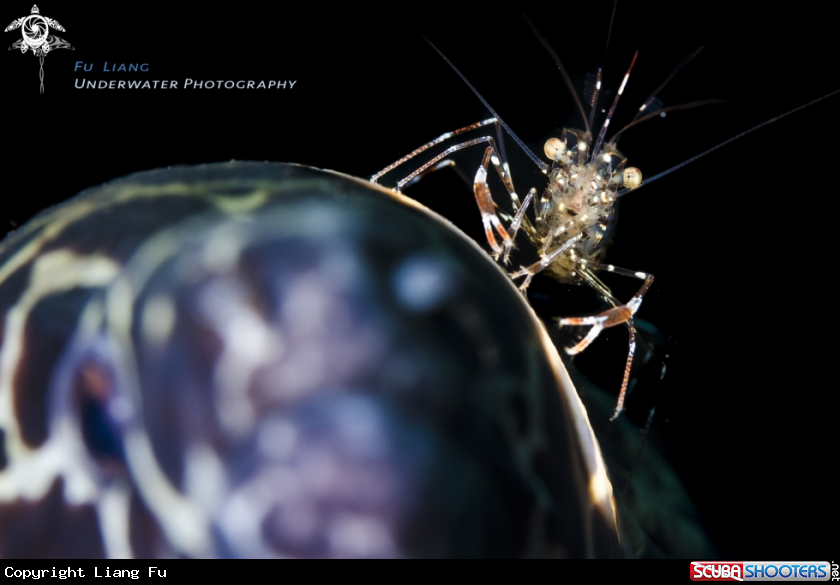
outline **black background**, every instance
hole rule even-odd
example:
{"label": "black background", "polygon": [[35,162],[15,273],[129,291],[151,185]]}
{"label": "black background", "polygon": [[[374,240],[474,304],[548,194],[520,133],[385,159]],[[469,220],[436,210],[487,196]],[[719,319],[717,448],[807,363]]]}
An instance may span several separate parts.
{"label": "black background", "polygon": [[[117,4],[39,3],[42,14],[58,20],[76,51],[56,50],[45,58],[45,94],[38,95],[38,60],[30,52],[0,51],[0,92],[3,96],[2,219],[6,230],[82,189],[131,172],[164,166],[240,159],[296,162],[366,177],[443,132],[490,116],[420,34],[432,40],[462,71],[522,139],[541,155],[543,141],[566,124],[580,126],[568,93],[545,50],[537,43],[520,14],[523,10],[549,40],[575,80],[602,63],[611,2],[519,3],[499,10],[478,2],[457,10],[446,3],[394,4],[382,12],[347,4],[337,9],[318,3],[229,3],[222,9],[196,4],[189,9],[148,2],[129,10]],[[656,398],[656,446],[669,456],[702,513],[711,536],[726,558],[822,560],[837,554],[831,535],[838,518],[832,468],[836,457],[837,381],[829,364],[836,345],[831,247],[837,186],[836,143],[840,95],[751,134],[624,199],[609,262],[658,277],[638,315],[670,337],[668,372]],[[635,50],[641,53],[612,128],[619,128],[679,61],[702,44],[707,48],[660,94],[666,105],[719,97],[728,103],[669,115],[629,132],[620,143],[631,164],[650,176],[765,120],[840,88],[833,16],[817,2],[789,3],[779,12],[770,4],[619,2],[606,62],[605,86],[615,90]],[[480,223],[471,192],[451,173],[443,171],[408,192],[480,238]],[[606,388],[619,386],[626,332],[618,328],[580,357],[579,367]],[[83,79],[178,79],[178,90],[75,90],[74,80]],[[187,78],[210,80],[298,80],[293,90],[181,89]],[[534,284],[548,315],[580,314],[590,309],[564,288]],[[541,177],[508,139],[514,178],[521,192],[541,184]],[[150,63],[149,73],[111,74],[101,72],[103,62]],[[9,22],[30,12],[29,2],[5,2],[2,18]],[[633,294],[636,282],[608,281],[623,299]],[[93,73],[72,72],[76,60],[95,64]],[[463,163],[472,172],[480,155],[477,151]],[[7,47],[21,36],[14,30],[3,35]]]}

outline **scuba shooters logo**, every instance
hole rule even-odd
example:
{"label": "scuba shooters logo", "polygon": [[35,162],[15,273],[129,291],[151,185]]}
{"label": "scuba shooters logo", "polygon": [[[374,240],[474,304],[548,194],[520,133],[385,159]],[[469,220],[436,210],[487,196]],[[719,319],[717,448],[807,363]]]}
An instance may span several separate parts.
{"label": "scuba shooters logo", "polygon": [[30,50],[39,58],[40,64],[40,93],[44,94],[44,58],[51,51],[57,49],[74,49],[66,40],[48,33],[52,29],[63,32],[64,28],[55,20],[41,15],[37,5],[33,5],[30,15],[17,19],[7,26],[4,32],[8,32],[20,28],[22,32],[22,38],[11,45],[8,50],[20,49],[23,54]]}
{"label": "scuba shooters logo", "polygon": [[729,561],[693,561],[690,567],[690,580],[695,581],[786,581],[790,582],[838,580],[836,573],[837,563],[819,562],[761,562]]}

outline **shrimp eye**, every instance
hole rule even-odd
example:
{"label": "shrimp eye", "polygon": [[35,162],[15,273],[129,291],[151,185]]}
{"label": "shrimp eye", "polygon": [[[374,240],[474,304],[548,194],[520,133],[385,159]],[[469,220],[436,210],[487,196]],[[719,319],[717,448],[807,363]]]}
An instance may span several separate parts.
{"label": "shrimp eye", "polygon": [[544,145],[544,151],[547,157],[552,160],[558,161],[564,152],[566,144],[557,138],[549,138]]}
{"label": "shrimp eye", "polygon": [[628,167],[623,172],[623,185],[628,188],[635,188],[639,186],[642,180],[642,175],[641,171],[637,168],[633,167]]}

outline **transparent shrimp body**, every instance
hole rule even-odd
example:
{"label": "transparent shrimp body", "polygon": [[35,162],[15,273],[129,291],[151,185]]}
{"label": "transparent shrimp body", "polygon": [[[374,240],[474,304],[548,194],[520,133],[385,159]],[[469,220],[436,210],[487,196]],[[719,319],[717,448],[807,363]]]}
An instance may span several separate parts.
{"label": "transparent shrimp body", "polygon": [[607,144],[591,161],[586,133],[573,129],[564,129],[561,139],[551,138],[545,143],[545,154],[554,161],[548,173],[548,184],[543,195],[536,205],[535,243],[543,257],[575,237],[575,243],[546,267],[546,271],[561,282],[572,283],[580,281],[579,261],[599,261],[603,253],[614,214],[614,205],[618,189],[641,174],[634,168],[625,169],[626,159],[613,145]]}
{"label": "transparent shrimp body", "polygon": [[[836,91],[760,124],[644,181],[638,168],[626,167],[626,159],[615,146],[620,136],[630,128],[667,112],[717,103],[721,100],[705,100],[664,107],[656,96],[668,83],[701,49],[695,51],[675,67],[661,85],[647,97],[631,122],[607,139],[606,134],[620,98],[623,93],[638,55],[634,55],[595,139],[592,130],[601,82],[601,69],[596,72],[594,91],[579,99],[562,62],[530,21],[525,18],[537,38],[552,56],[569,89],[586,126],[586,130],[564,129],[560,138],[550,138],[544,145],[545,156],[553,163],[547,164],[533,153],[499,117],[490,105],[446,56],[432,44],[433,49],[446,61],[492,114],[492,118],[446,133],[416,149],[371,177],[374,183],[391,171],[438,144],[483,127],[494,126],[497,137],[485,136],[452,144],[396,183],[397,191],[428,173],[457,164],[449,158],[457,151],[479,145],[485,146],[485,153],[472,185],[492,256],[507,265],[520,229],[539,252],[539,260],[508,274],[514,280],[522,279],[518,288],[525,294],[534,276],[543,272],[563,283],[590,285],[611,308],[592,316],[559,318],[558,326],[581,327],[586,333],[580,341],[565,349],[567,354],[574,355],[586,349],[604,329],[624,325],[629,331],[628,353],[620,392],[613,418],[622,411],[635,349],[635,327],[633,319],[654,280],[654,275],[601,263],[615,217],[614,204],[618,197],[660,178],[705,155],[764,126],[840,92]],[[504,154],[503,129],[548,178],[548,184],[539,200],[534,186],[522,201],[514,187],[508,163]],[[621,302],[597,276],[598,272],[613,273],[643,281],[642,285],[628,302]],[[500,212],[487,181],[491,164],[496,170],[510,198],[514,216]],[[528,214],[533,202],[533,223]],[[589,116],[582,105],[590,103]]]}

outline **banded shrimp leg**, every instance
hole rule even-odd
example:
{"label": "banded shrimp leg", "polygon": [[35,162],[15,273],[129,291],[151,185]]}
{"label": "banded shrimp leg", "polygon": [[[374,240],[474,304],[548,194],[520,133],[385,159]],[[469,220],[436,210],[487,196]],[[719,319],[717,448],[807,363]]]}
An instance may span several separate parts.
{"label": "banded shrimp leg", "polygon": [[[654,275],[620,268],[610,265],[601,264],[578,259],[577,262],[580,267],[578,272],[590,286],[598,292],[613,307],[597,315],[588,317],[557,318],[558,326],[591,326],[590,330],[585,337],[572,347],[565,348],[566,354],[575,355],[585,350],[597,337],[603,329],[624,324],[628,329],[629,333],[628,354],[621,386],[615,410],[610,420],[615,420],[622,411],[630,378],[630,374],[636,348],[636,332],[634,317],[640,306],[645,294],[653,283]],[[605,271],[643,280],[643,284],[634,296],[625,304],[616,299],[611,292],[590,270],[604,270]]]}
{"label": "banded shrimp leg", "polygon": [[[631,368],[636,348],[636,330],[633,318],[640,306],[644,296],[653,283],[654,275],[642,272],[636,272],[611,265],[592,262],[574,256],[572,251],[572,259],[579,265],[578,274],[613,307],[594,316],[582,317],[556,318],[559,326],[589,326],[590,330],[578,343],[564,349],[568,355],[576,355],[585,350],[597,337],[603,329],[624,324],[629,330],[628,355],[621,387],[615,411],[610,420],[615,420],[622,410],[629,382]],[[637,293],[625,304],[620,302],[604,284],[590,271],[601,270],[639,279],[645,280]],[[547,255],[541,254],[540,260],[509,275],[512,280],[525,275],[525,279],[519,289],[524,293],[533,277],[547,267],[561,254],[577,243],[582,235],[578,234]]]}
{"label": "banded shrimp leg", "polygon": [[[491,136],[485,136],[453,145],[449,147],[396,183],[396,189],[399,193],[404,188],[427,174],[448,166],[458,166],[448,156],[460,150],[483,143],[487,143],[484,156],[473,181],[473,188],[485,231],[485,236],[493,252],[494,259],[503,258],[503,262],[507,264],[519,228],[524,225],[524,229],[529,232],[534,229],[525,215],[528,206],[536,195],[536,187],[530,190],[523,203],[521,203],[513,185],[505,153],[501,127],[497,118],[492,118],[446,133],[425,144],[373,175],[370,180],[375,185],[381,177],[429,149],[459,135],[493,124],[496,130],[498,141]],[[515,216],[510,218],[509,233],[502,224],[496,210],[497,206],[487,183],[487,175],[490,163],[494,166],[510,196]],[[501,247],[497,242],[493,230],[498,233],[502,241]]]}

